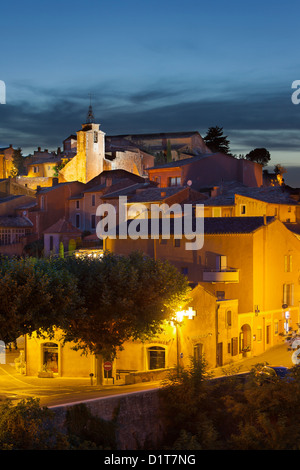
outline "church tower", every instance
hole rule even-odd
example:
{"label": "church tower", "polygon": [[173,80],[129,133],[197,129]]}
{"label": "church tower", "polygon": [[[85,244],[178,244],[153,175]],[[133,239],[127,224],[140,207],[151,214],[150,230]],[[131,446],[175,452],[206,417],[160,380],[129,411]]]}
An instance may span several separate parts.
{"label": "church tower", "polygon": [[85,183],[92,179],[103,171],[103,162],[105,155],[105,133],[100,130],[100,125],[95,123],[92,107],[90,104],[87,116],[86,123],[82,125],[82,130],[77,132],[77,153],[84,156],[85,164],[85,168],[82,168],[85,181],[81,181]]}
{"label": "church tower", "polygon": [[87,183],[103,171],[103,164],[105,156],[105,133],[100,130],[100,125],[95,123],[95,121],[91,104],[90,104],[87,116],[86,123],[82,125],[82,129],[77,132],[77,154],[60,171],[59,176],[60,182],[67,181],[78,181],[83,183]]}

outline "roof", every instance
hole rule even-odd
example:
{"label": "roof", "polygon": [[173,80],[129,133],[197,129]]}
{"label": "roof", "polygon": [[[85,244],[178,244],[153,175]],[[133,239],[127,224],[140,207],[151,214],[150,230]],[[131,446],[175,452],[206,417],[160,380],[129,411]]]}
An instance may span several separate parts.
{"label": "roof", "polygon": [[23,217],[5,216],[1,216],[0,219],[0,227],[19,228],[28,228],[33,226],[32,222],[28,219]]}
{"label": "roof", "polygon": [[196,134],[199,135],[199,131],[183,131],[181,132],[176,132],[156,133],[134,134],[124,134],[120,135],[108,136],[110,138],[124,138],[139,139],[155,139],[159,138],[163,139],[174,138],[184,138],[189,137]]}
{"label": "roof", "polygon": [[64,217],[42,232],[45,234],[48,233],[61,233],[68,234],[66,233],[81,235],[81,231],[75,227]]}
{"label": "roof", "polygon": [[[219,217],[215,218],[204,218],[204,234],[209,235],[243,234],[249,234],[254,232],[265,225],[268,225],[277,219],[274,217],[251,217]],[[176,231],[177,223],[179,223],[177,218],[170,218],[170,234],[173,235]],[[193,217],[192,220],[190,233],[196,233],[197,226],[196,223],[196,217]],[[151,224],[154,223],[152,219],[148,219],[148,234],[151,235]],[[162,219],[158,219],[159,230],[159,234],[162,235]],[[183,226],[185,219],[181,217],[182,228],[181,233],[187,233],[184,229],[185,226]],[[122,224],[117,227],[116,234],[120,229],[121,226],[124,231],[124,225]],[[128,220],[126,223],[128,227],[133,220]]]}
{"label": "roof", "polygon": [[164,188],[152,187],[147,188],[142,191],[137,193],[131,198],[130,197],[130,202],[149,202],[160,201],[172,196],[184,190],[185,188],[181,186],[178,186],[174,187],[168,187]]}
{"label": "roof", "polygon": [[[243,185],[236,183],[231,183],[227,184],[225,183],[222,188],[222,194],[210,198],[204,202],[204,206],[220,206],[235,205],[235,196],[238,195],[246,197],[268,203],[274,204],[297,205],[299,203],[290,197],[290,192],[279,186],[275,187],[247,187]],[[201,193],[201,188],[199,190]]]}
{"label": "roof", "polygon": [[61,156],[54,157],[48,156],[43,157],[37,157],[36,160],[33,156],[32,159],[28,165],[29,166],[34,166],[40,164],[48,164],[52,163],[52,164],[56,163],[61,162],[61,161],[63,157]]}
{"label": "roof", "polygon": [[234,157],[217,152],[217,153],[200,154],[198,155],[178,160],[175,160],[171,162],[160,164],[156,166],[145,169],[148,170],[158,170],[158,171],[163,168],[168,168],[179,167],[187,165],[204,159],[215,155],[223,155],[230,158],[234,158]]}
{"label": "roof", "polygon": [[147,185],[147,183],[133,183],[132,181],[132,184],[128,186],[121,188],[117,190],[113,190],[112,192],[109,192],[102,196],[103,199],[110,198],[116,198],[122,196],[134,195],[136,191],[136,190],[141,189]]}

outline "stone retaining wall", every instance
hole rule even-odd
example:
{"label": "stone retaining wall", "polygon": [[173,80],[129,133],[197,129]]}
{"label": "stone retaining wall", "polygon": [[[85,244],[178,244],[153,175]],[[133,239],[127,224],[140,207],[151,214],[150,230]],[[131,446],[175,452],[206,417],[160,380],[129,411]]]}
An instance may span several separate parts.
{"label": "stone retaining wall", "polygon": [[[92,414],[106,421],[111,421],[116,415],[116,434],[117,450],[137,450],[147,448],[157,448],[163,437],[163,425],[159,415],[159,394],[157,389],[143,392],[134,392],[130,394],[92,400],[84,402]],[[66,413],[68,408],[75,405],[66,405],[59,407],[51,407],[56,415],[56,424],[60,430],[64,431]]]}

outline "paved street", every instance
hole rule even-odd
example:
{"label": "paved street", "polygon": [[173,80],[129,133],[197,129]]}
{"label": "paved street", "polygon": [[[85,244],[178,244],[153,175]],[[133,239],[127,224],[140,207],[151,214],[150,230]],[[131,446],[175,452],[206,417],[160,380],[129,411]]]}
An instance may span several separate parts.
{"label": "paved street", "polygon": [[[120,385],[116,386],[110,385],[99,386],[94,383],[92,386],[90,378],[47,378],[29,377],[18,374],[12,365],[6,364],[7,365],[0,364],[0,400],[8,398],[14,401],[31,397],[39,398],[41,404],[49,407],[54,406],[91,400],[126,393],[134,393],[159,387],[159,382],[150,382],[133,385]],[[273,365],[280,365],[292,368],[293,364],[291,358],[293,352],[288,350],[287,344],[284,343],[271,349],[262,355],[252,358],[247,358],[240,362],[234,364],[234,367],[239,367],[241,372],[250,370],[253,365],[260,362],[267,362]],[[213,371],[215,376],[223,375],[223,370],[231,366],[224,366]]]}

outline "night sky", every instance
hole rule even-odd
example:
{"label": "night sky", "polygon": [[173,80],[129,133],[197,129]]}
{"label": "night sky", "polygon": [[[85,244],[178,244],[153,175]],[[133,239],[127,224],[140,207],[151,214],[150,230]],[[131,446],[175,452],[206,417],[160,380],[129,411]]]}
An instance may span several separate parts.
{"label": "night sky", "polygon": [[15,0],[1,5],[0,78],[6,85],[6,104],[0,105],[0,147],[12,144],[23,149],[24,156],[38,147],[56,150],[68,135],[77,131],[85,121],[91,93],[95,118],[106,134],[143,133],[175,131],[199,131],[203,137],[210,126],[221,126],[229,139],[231,151],[235,154],[246,153],[257,147],[266,147],[271,153],[271,168],[279,162],[289,170],[285,181],[300,188],[300,106],[292,103],[292,81],[300,80],[299,51],[300,7],[297,1],[256,1],[249,2],[216,0],[212,2],[193,0],[142,1],[130,0],[90,1],[64,0],[48,2],[37,0]]}

